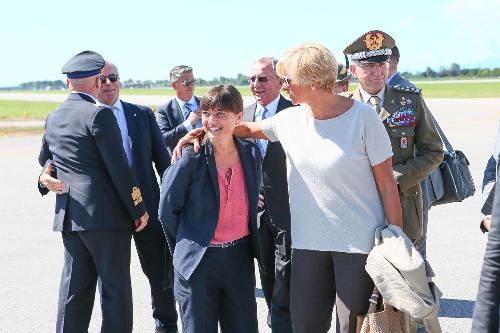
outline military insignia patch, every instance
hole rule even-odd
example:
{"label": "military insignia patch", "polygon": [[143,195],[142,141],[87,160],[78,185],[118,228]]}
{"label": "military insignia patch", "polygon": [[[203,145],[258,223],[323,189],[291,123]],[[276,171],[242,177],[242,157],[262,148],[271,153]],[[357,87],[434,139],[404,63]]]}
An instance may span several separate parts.
{"label": "military insignia patch", "polygon": [[133,187],[132,189],[131,196],[135,206],[139,205],[142,201],[142,196],[139,188],[137,187]]}
{"label": "military insignia patch", "polygon": [[368,49],[372,51],[377,50],[378,50],[382,47],[383,43],[384,37],[381,33],[376,32],[378,33],[373,34],[370,32],[366,34],[364,41],[367,48]]}
{"label": "military insignia patch", "polygon": [[400,127],[411,126],[416,125],[416,118],[414,109],[412,104],[412,100],[408,98],[402,97],[400,102],[401,108],[396,112],[386,119],[386,121],[389,127]]}

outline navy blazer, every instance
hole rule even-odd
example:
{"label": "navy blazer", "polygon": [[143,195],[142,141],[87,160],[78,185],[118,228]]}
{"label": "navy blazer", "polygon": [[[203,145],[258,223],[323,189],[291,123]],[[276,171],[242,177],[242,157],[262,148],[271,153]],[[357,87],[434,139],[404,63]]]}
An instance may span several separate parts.
{"label": "navy blazer", "polygon": [[[49,162],[53,163],[57,170],[54,176],[66,184],[67,192],[56,195],[54,231],[76,231],[121,228],[132,228],[132,221],[139,218],[146,211],[136,178],[130,169],[124,150],[115,147],[122,147],[121,134],[115,117],[110,109],[95,105],[94,99],[84,94],[71,93],[67,99],[47,117],[39,160],[40,165],[45,166]],[[40,193],[44,195],[49,191],[39,186]]]}
{"label": "navy blazer", "polygon": [[396,85],[404,87],[414,87],[416,86],[404,77],[403,76],[402,77],[398,71],[391,79],[388,83],[389,86],[396,86]]}
{"label": "navy blazer", "polygon": [[[290,231],[290,226],[291,220],[289,202],[286,163],[286,155],[280,142],[268,142],[265,154],[262,161],[263,189],[266,206],[266,212],[269,213],[271,223],[284,230]],[[242,121],[253,122],[255,118],[256,103],[245,108]],[[277,112],[293,106],[292,102],[280,95]]]}
{"label": "navy blazer", "polygon": [[[184,279],[188,280],[202,259],[209,244],[213,237],[219,218],[220,196],[213,146],[209,142],[200,148],[200,153],[194,153],[191,147],[184,150],[182,158],[168,168],[164,175],[161,187],[159,218],[162,224],[173,259],[174,268]],[[234,137],[239,154],[244,173],[248,195],[249,209],[249,226],[254,254],[258,261],[261,269],[260,258],[260,247],[258,239],[257,222],[258,197],[261,180],[260,175],[261,159],[258,147],[254,143]]]}
{"label": "navy blazer", "polygon": [[[157,121],[168,151],[170,155],[180,139],[189,132],[184,128],[186,127],[182,125],[185,120],[182,111],[175,97],[166,104],[159,107],[157,111],[158,115]],[[200,98],[195,96],[195,100],[199,108],[200,102]]]}
{"label": "navy blazer", "polygon": [[149,223],[157,219],[159,203],[159,187],[157,178],[155,172],[161,177],[166,169],[170,166],[170,159],[154,114],[149,107],[128,103],[121,100],[126,119],[132,154],[132,169],[140,185],[143,198],[150,218]]}

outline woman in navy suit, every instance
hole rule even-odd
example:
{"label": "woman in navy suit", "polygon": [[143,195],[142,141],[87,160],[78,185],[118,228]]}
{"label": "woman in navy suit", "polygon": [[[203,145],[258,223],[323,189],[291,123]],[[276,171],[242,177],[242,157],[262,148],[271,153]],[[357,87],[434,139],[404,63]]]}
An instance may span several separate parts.
{"label": "woman in navy suit", "polygon": [[173,258],[175,275],[174,280],[174,293],[179,304],[184,332],[197,333],[217,333],[219,322],[222,332],[258,332],[255,292],[254,258],[261,259],[257,236],[257,216],[261,158],[258,147],[253,143],[232,136],[234,129],[242,117],[243,101],[237,89],[229,85],[219,85],[209,90],[200,103],[205,139],[198,154],[190,148],[184,152],[183,157],[166,171],[162,182],[159,215]]}

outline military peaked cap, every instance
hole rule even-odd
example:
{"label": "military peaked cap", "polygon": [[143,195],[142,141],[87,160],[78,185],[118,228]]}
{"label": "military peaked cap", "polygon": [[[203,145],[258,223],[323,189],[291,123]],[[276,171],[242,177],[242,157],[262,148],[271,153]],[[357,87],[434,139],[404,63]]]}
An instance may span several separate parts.
{"label": "military peaked cap", "polygon": [[66,74],[69,79],[83,78],[99,74],[101,70],[104,66],[105,62],[101,55],[93,51],[83,51],[70,59],[62,68],[62,74]]}
{"label": "military peaked cap", "polygon": [[343,53],[349,56],[350,60],[356,62],[382,62],[387,61],[392,53],[392,49],[395,45],[394,39],[388,34],[382,31],[376,30],[366,32],[366,33],[357,38],[357,39],[344,49]]}

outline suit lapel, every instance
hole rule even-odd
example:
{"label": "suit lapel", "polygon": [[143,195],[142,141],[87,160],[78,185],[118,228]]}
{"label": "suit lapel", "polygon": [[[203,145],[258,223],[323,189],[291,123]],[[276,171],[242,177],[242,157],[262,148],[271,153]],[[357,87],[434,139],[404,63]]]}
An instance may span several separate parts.
{"label": "suit lapel", "polygon": [[382,121],[386,119],[392,114],[396,112],[398,107],[396,102],[396,97],[393,90],[390,86],[386,85],[384,96],[384,102],[379,115]]}
{"label": "suit lapel", "polygon": [[255,113],[257,105],[257,103],[254,103],[244,110],[244,111],[242,119],[243,122],[254,122],[255,118]]}
{"label": "suit lapel", "polygon": [[175,118],[178,124],[180,124],[184,122],[185,120],[181,109],[175,97],[172,103],[172,114]]}
{"label": "suit lapel", "polygon": [[287,102],[287,98],[286,100],[281,94],[280,97],[279,102],[277,108],[277,113],[291,106],[290,103]]}
{"label": "suit lapel", "polygon": [[220,207],[220,195],[219,186],[215,161],[215,157],[213,152],[213,148],[212,144],[208,141],[205,145],[204,150],[205,148],[205,155],[206,161],[209,171],[210,177],[216,196],[218,207]]}
{"label": "suit lapel", "polygon": [[238,139],[235,139],[236,146],[237,146],[240,158],[241,163],[243,168],[245,179],[245,183],[247,188],[247,192],[251,195],[248,195],[249,207],[254,207],[256,204],[256,198],[253,192],[254,187],[255,189],[254,180],[255,176],[253,172],[254,168],[253,167],[253,162],[250,158],[247,149],[240,143]]}

